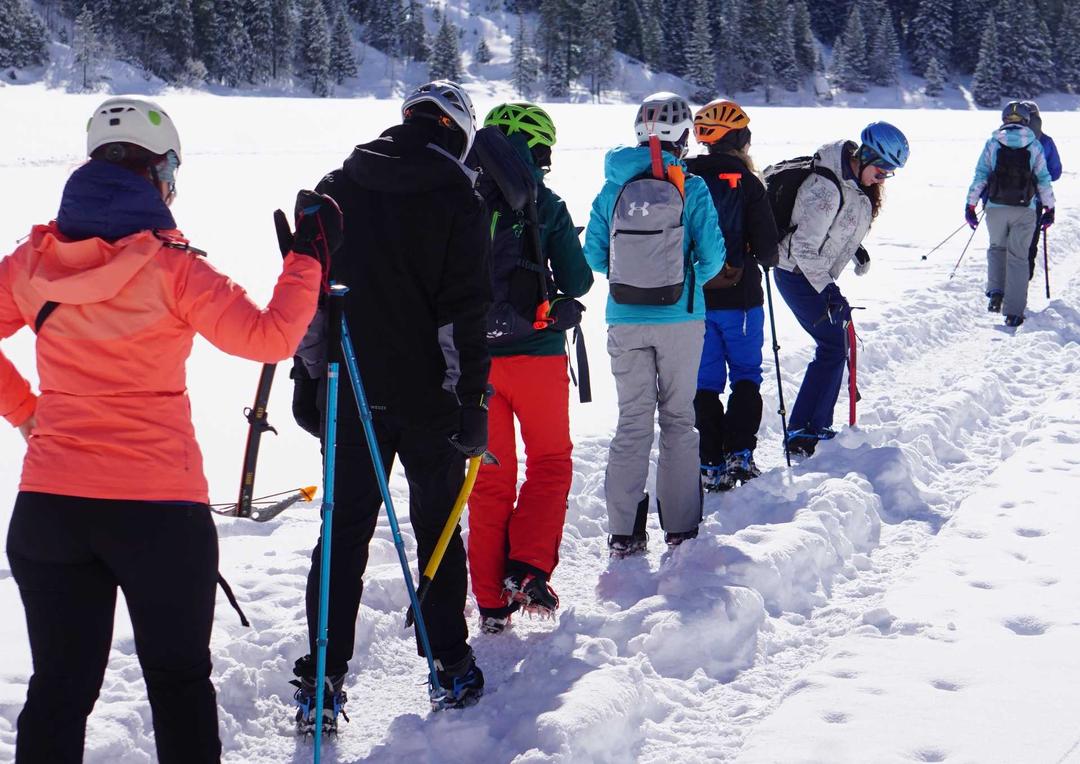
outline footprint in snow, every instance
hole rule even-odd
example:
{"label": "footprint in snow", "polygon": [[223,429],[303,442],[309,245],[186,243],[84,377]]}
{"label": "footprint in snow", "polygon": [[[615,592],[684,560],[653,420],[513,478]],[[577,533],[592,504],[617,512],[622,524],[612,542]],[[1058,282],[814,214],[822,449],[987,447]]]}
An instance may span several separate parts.
{"label": "footprint in snow", "polygon": [[1052,625],[1034,616],[1018,616],[1006,619],[1001,623],[1016,634],[1023,636],[1032,636],[1044,634]]}
{"label": "footprint in snow", "polygon": [[937,749],[921,749],[913,752],[912,756],[913,760],[919,762],[945,762],[947,755],[945,752]]}
{"label": "footprint in snow", "polygon": [[1030,538],[1041,537],[1047,535],[1048,532],[1042,529],[1030,528],[1016,528],[1015,533],[1021,537]]}
{"label": "footprint in snow", "polygon": [[972,587],[985,590],[991,590],[996,587],[991,583],[983,581],[971,581],[967,583]]}
{"label": "footprint in snow", "polygon": [[847,714],[842,712],[827,712],[822,715],[823,722],[824,721],[831,724],[840,724],[847,723],[851,717]]}
{"label": "footprint in snow", "polygon": [[953,692],[962,689],[962,685],[951,681],[938,679],[931,681],[930,684],[936,689],[944,691]]}

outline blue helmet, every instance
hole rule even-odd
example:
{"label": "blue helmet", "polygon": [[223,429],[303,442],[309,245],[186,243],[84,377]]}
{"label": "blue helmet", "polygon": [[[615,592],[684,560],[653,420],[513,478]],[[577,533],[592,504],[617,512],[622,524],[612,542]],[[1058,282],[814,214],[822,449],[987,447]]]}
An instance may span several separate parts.
{"label": "blue helmet", "polygon": [[860,160],[867,164],[872,164],[887,170],[894,170],[904,166],[909,157],[910,152],[907,139],[899,129],[887,122],[875,122],[867,126],[861,133],[862,144],[859,151]]}

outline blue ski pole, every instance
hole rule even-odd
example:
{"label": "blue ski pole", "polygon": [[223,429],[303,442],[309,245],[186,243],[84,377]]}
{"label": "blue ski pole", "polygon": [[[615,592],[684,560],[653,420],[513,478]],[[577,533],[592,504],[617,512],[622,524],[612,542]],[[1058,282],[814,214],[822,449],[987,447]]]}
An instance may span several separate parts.
{"label": "blue ski pole", "polygon": [[322,729],[325,700],[326,656],[328,633],[329,588],[335,470],[338,391],[341,356],[339,327],[342,323],[343,303],[348,287],[341,285],[333,285],[330,292],[329,350],[327,372],[327,402],[324,433],[324,480],[322,513],[318,624],[316,671],[316,712],[315,717],[314,764],[320,764],[321,757]]}
{"label": "blue ski pole", "polygon": [[434,659],[406,554],[404,545],[389,489],[387,477],[373,425],[371,412],[365,394],[348,326],[343,316],[338,319],[340,327],[340,350],[344,352],[345,360],[372,461],[403,573],[422,649],[426,657],[429,671],[429,693],[433,706],[438,706],[446,694],[439,683]]}

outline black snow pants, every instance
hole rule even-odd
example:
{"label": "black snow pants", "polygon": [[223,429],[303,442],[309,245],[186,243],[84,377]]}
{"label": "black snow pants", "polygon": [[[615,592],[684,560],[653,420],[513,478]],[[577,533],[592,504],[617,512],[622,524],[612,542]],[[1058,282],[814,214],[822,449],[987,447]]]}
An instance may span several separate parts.
{"label": "black snow pants", "polygon": [[[368,548],[382,510],[382,498],[348,381],[342,384],[336,456],[335,500],[332,524],[326,674],[344,674],[354,649],[355,628],[363,587],[362,579],[368,560]],[[409,485],[409,518],[418,546],[419,568],[422,572],[433,552],[464,479],[465,458],[447,440],[457,425],[457,412],[421,426],[384,412],[376,412],[373,421],[385,470],[391,470],[395,457],[400,457]],[[450,666],[468,655],[468,631],[463,612],[467,590],[466,553],[457,527],[421,608],[435,658]],[[306,597],[310,656],[316,655],[321,549],[321,536],[313,551]]]}
{"label": "black snow pants", "polygon": [[86,721],[98,697],[111,647],[117,588],[123,591],[133,627],[135,645],[151,706],[158,761],[162,764],[201,764],[220,761],[221,745],[218,734],[216,695],[212,683],[209,644],[215,603],[218,563],[217,534],[206,504],[91,499],[22,491],[17,498],[7,537],[7,554],[25,609],[33,663],[26,703],[17,721],[16,763],[25,764],[82,762]]}

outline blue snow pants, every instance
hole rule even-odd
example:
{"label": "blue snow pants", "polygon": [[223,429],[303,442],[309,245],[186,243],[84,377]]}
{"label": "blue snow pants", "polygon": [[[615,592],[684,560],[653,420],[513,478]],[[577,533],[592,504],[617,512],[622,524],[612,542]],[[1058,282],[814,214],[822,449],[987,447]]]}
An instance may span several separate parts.
{"label": "blue snow pants", "polygon": [[838,399],[846,363],[845,328],[841,322],[832,323],[826,316],[826,299],[802,275],[777,268],[773,272],[778,290],[802,326],[814,339],[817,345],[814,359],[809,364],[790,415],[789,431],[801,429],[811,432],[819,432],[832,425],[835,406]]}
{"label": "blue snow pants", "polygon": [[750,381],[759,386],[762,382],[762,350],[764,339],[764,310],[761,305],[744,311],[739,309],[715,309],[706,311],[705,336],[698,376],[697,389],[723,393],[728,379],[728,367],[732,388],[738,381]]}

